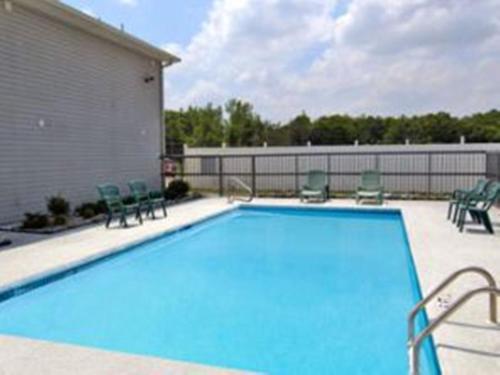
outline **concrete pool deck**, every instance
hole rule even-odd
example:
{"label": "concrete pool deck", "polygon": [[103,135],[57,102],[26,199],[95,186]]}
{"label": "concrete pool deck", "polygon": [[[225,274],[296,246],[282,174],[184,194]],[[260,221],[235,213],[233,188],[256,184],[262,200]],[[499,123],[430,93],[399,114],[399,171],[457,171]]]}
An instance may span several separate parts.
{"label": "concrete pool deck", "polygon": [[[168,219],[147,220],[143,226],[134,226],[128,229],[116,229],[106,230],[102,225],[90,227],[53,236],[41,236],[9,235],[14,241],[13,245],[0,252],[0,289],[4,290],[27,281],[101,256],[117,250],[133,242],[139,242],[190,223],[233,208],[223,198],[209,198],[170,208]],[[500,212],[495,209],[491,218],[497,225],[497,233],[493,235],[486,234],[480,227],[471,226],[462,234],[445,218],[447,202],[411,201],[389,201],[385,207],[402,209],[411,247],[423,293],[434,287],[452,272],[460,268],[473,265],[487,268],[500,283]],[[94,349],[13,337],[0,336],[0,374],[31,374],[36,368],[38,373],[63,374],[206,374],[243,373],[160,359],[108,352]],[[440,363],[444,374],[500,374],[500,328],[487,322],[487,296],[482,296],[474,299],[437,330],[434,336]],[[484,285],[483,281],[473,275],[464,277],[440,296],[450,303],[471,288]],[[301,204],[295,199],[255,199],[253,204],[317,206]],[[354,207],[353,200],[332,200],[321,207]],[[428,311],[431,319],[443,310],[436,302],[429,304]]]}

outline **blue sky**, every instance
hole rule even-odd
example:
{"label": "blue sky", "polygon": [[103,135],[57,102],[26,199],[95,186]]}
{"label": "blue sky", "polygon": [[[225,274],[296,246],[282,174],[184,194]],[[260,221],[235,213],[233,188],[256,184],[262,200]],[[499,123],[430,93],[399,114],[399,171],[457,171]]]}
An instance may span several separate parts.
{"label": "blue sky", "polygon": [[183,61],[167,70],[165,78],[166,107],[176,109],[192,105],[223,104],[232,97],[250,101],[264,118],[284,122],[304,110],[314,117],[333,113],[395,115],[445,111],[460,115],[497,108],[500,97],[500,1],[494,0],[171,0],[64,0],[69,4],[116,26],[124,23],[127,31],[153,44],[179,55]]}
{"label": "blue sky", "polygon": [[211,0],[141,0],[131,1],[109,0],[64,0],[65,3],[99,17],[104,21],[118,27],[122,22],[129,32],[153,44],[160,46],[170,42],[185,44],[200,30],[201,26],[207,15],[211,5]]}

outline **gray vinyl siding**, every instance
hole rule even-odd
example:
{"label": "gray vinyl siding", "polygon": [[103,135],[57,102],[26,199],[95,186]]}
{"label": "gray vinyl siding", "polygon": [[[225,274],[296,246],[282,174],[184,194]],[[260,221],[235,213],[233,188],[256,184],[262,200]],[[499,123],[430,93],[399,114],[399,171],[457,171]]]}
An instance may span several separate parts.
{"label": "gray vinyl siding", "polygon": [[[69,199],[73,206],[84,201],[97,200],[96,184],[106,182],[118,183],[125,191],[126,181],[140,177],[158,188],[160,183],[160,160],[161,86],[160,63],[129,50],[15,5],[12,14],[0,6],[0,223],[18,219],[27,211],[45,211],[45,197],[60,193]],[[146,84],[143,79],[146,74],[155,75],[155,82]],[[42,119],[45,123],[44,127],[39,126]]]}

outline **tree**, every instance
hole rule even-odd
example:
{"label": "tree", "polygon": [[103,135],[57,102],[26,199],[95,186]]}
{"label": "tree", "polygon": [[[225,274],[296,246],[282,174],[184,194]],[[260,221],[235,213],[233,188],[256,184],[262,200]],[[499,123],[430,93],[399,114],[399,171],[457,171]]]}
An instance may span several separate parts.
{"label": "tree", "polygon": [[492,110],[488,112],[475,114],[464,118],[460,120],[460,126],[462,135],[466,136],[468,142],[500,142],[500,111]]}
{"label": "tree", "polygon": [[197,109],[192,109],[190,116],[194,124],[192,138],[190,144],[192,146],[198,147],[209,146],[220,146],[223,140],[224,135],[223,116],[223,112],[221,107],[214,107],[210,104],[204,108],[196,110]]}
{"label": "tree", "polygon": [[360,144],[378,144],[382,143],[384,139],[384,135],[387,129],[387,121],[381,117],[367,116],[361,116],[353,119],[354,134],[355,140],[358,140]]}
{"label": "tree", "polygon": [[189,107],[187,111],[182,110],[178,111],[165,111],[165,119],[167,143],[182,144],[186,144],[190,146],[219,146],[223,141],[224,132],[223,119],[223,112],[221,107],[214,107],[210,104],[204,107]]}
{"label": "tree", "polygon": [[304,112],[295,118],[291,121],[285,126],[288,133],[289,143],[291,145],[306,145],[309,140],[310,140],[310,136],[312,125],[311,121],[307,114]]}
{"label": "tree", "polygon": [[241,101],[241,100],[232,99],[226,104],[225,108],[228,115],[228,119],[226,123],[226,142],[231,146],[253,146],[262,145],[265,138],[265,125],[260,118],[260,117],[253,112],[253,107],[250,103]]}
{"label": "tree", "polygon": [[391,117],[334,115],[322,116],[314,121],[304,112],[283,125],[262,120],[250,103],[232,98],[223,108],[209,104],[204,107],[190,107],[186,110],[172,111],[165,111],[165,119],[167,143],[184,144],[201,147],[218,146],[224,141],[231,146],[259,146],[266,142],[271,146],[304,145],[309,141],[317,145],[353,144],[355,140],[359,140],[360,144],[404,144],[407,138],[413,143],[457,143],[462,135],[466,136],[468,142],[500,142],[500,111],[496,110],[458,118],[444,112],[408,117],[407,116]]}
{"label": "tree", "polygon": [[354,144],[355,136],[353,122],[348,116],[335,115],[333,116],[327,116],[321,117],[313,123],[313,126],[311,134],[311,140],[314,145],[337,145]]}

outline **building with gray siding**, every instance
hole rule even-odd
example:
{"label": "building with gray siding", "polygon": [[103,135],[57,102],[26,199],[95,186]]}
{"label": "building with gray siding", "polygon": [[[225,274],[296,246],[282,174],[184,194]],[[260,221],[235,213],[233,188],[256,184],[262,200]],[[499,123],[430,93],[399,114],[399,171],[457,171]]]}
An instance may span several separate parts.
{"label": "building with gray siding", "polygon": [[0,223],[17,220],[27,211],[45,211],[45,198],[60,193],[71,202],[73,207],[80,202],[97,200],[96,185],[103,182],[117,183],[124,188],[128,180],[138,177],[157,187],[161,182],[161,167],[159,157],[163,149],[163,85],[162,80],[163,68],[178,61],[176,57],[137,39],[96,19],[54,0],[0,0]]}

